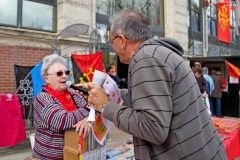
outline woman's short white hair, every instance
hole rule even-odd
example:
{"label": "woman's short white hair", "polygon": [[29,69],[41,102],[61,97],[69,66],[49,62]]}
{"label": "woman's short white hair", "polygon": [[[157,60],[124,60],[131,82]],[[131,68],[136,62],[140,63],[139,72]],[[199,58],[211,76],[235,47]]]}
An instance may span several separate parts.
{"label": "woman's short white hair", "polygon": [[66,59],[62,57],[57,54],[52,54],[47,56],[46,55],[43,59],[43,62],[41,70],[41,76],[43,77],[48,74],[47,72],[50,67],[54,64],[58,62],[58,63],[62,63],[62,64],[66,65]]}

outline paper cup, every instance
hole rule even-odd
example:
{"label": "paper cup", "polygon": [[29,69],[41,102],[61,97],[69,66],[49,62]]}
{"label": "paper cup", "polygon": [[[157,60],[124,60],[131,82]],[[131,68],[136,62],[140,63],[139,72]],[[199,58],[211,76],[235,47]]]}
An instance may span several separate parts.
{"label": "paper cup", "polygon": [[[93,77],[92,82],[102,87],[108,75],[108,74],[95,69]],[[89,122],[95,122],[95,110],[91,107],[88,119]]]}
{"label": "paper cup", "polygon": [[31,133],[29,136],[30,141],[32,149],[32,151],[34,146],[35,140],[35,133]]}
{"label": "paper cup", "polygon": [[95,122],[95,110],[91,107],[89,115],[87,121],[90,122]]}
{"label": "paper cup", "polygon": [[93,77],[92,82],[100,86],[103,86],[104,83],[108,75],[108,74],[95,69]]}

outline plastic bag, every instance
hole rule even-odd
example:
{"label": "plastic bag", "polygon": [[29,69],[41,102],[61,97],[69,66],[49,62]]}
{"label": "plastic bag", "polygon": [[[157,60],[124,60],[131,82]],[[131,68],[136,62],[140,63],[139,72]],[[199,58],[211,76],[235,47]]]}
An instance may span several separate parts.
{"label": "plastic bag", "polygon": [[204,105],[209,115],[211,116],[211,113],[209,100],[208,96],[205,91],[203,94],[203,99]]}

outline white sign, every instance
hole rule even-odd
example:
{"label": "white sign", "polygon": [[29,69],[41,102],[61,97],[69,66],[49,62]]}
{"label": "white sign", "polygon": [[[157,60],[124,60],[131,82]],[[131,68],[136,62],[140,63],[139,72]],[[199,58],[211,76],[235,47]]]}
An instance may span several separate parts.
{"label": "white sign", "polygon": [[229,79],[229,83],[232,84],[239,84],[239,79],[234,77],[231,77],[230,75]]}

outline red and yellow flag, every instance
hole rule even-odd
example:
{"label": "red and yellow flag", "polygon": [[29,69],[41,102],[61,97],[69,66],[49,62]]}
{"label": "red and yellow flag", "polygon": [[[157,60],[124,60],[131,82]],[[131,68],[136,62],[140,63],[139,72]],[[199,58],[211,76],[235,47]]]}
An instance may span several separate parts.
{"label": "red and yellow flag", "polygon": [[102,71],[103,69],[102,56],[102,52],[96,52],[98,53],[88,54],[84,54],[86,55],[80,54],[72,54],[71,58],[72,60],[73,69],[74,81],[76,83],[82,83],[91,82],[94,72],[95,69]]}
{"label": "red and yellow flag", "polygon": [[228,70],[228,75],[232,77],[239,78],[240,78],[240,69],[235,66],[232,64],[226,61],[224,62],[227,64]]}
{"label": "red and yellow flag", "polygon": [[218,9],[218,40],[225,42],[230,43],[231,39],[230,38],[230,0],[225,0],[223,1],[225,2],[221,3],[216,4],[216,5]]}

